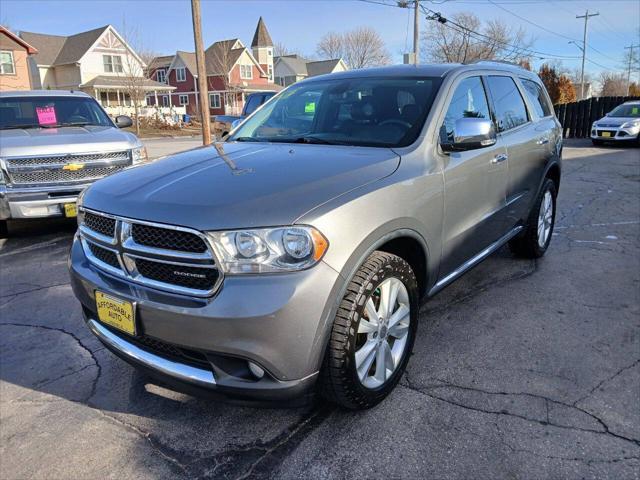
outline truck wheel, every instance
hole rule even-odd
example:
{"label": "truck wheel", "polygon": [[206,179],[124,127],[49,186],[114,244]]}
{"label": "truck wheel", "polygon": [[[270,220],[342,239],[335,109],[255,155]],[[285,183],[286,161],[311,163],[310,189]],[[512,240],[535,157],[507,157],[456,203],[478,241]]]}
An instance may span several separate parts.
{"label": "truck wheel", "polygon": [[555,184],[552,180],[547,178],[536,200],[534,207],[531,211],[523,233],[509,242],[510,250],[517,255],[527,258],[539,258],[544,255],[550,243],[553,232],[555,222],[557,189]]}
{"label": "truck wheel", "polygon": [[340,304],[332,326],[319,381],[320,392],[327,399],[349,409],[364,409],[372,407],[384,399],[395,387],[403,373],[411,353],[417,328],[418,312],[418,287],[414,273],[408,263],[398,256],[377,251],[369,256],[353,277]]}
{"label": "truck wheel", "polygon": [[9,231],[8,227],[8,223],[7,220],[0,220],[0,238],[3,239],[8,238]]}

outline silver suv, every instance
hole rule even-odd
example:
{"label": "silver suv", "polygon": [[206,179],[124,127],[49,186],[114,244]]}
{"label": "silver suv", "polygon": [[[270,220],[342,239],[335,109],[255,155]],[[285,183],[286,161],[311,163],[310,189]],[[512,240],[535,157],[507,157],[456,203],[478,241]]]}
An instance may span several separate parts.
{"label": "silver suv", "polygon": [[39,91],[0,92],[0,236],[7,235],[7,220],[56,216],[76,216],[76,197],[83,188],[95,180],[123,169],[131,164],[146,160],[146,151],[138,138],[131,133],[117,130],[131,125],[131,118],[119,115],[114,123],[96,101],[87,94],[80,92],[39,90]]}
{"label": "silver suv", "polygon": [[517,255],[534,258],[544,255],[552,236],[560,178],[561,132],[547,93],[537,76],[520,68],[494,63],[469,65],[400,66],[345,72],[306,80],[290,86],[242,123],[223,143],[178,154],[104,179],[86,189],[80,201],[79,229],[70,254],[71,286],[82,305],[89,329],[114,353],[178,390],[262,401],[285,401],[319,391],[330,400],[351,409],[370,408],[391,392],[405,370],[416,334],[420,301],[433,295],[508,242]]}

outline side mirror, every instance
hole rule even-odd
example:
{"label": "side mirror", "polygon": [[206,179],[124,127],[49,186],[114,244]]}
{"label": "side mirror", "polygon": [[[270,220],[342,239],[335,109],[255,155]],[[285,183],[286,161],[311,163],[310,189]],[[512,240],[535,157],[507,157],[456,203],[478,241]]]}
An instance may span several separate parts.
{"label": "side mirror", "polygon": [[445,125],[441,126],[440,137],[440,144],[442,149],[447,152],[454,151],[463,151],[487,147],[495,144],[497,140],[496,133],[492,122],[488,119],[468,117],[470,118],[461,118],[456,120],[452,139],[447,134]]}
{"label": "side mirror", "polygon": [[124,115],[120,115],[115,118],[115,123],[118,128],[125,128],[130,127],[134,124],[133,123],[132,119],[128,116]]}

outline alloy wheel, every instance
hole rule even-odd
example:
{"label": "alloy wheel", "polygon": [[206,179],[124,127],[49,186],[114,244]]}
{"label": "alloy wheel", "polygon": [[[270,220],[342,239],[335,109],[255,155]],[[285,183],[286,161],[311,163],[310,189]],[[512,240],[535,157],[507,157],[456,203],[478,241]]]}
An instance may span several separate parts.
{"label": "alloy wheel", "polygon": [[409,296],[406,287],[399,279],[392,277],[384,280],[366,302],[365,307],[366,319],[363,315],[359,322],[355,356],[355,363],[358,377],[363,386],[369,388],[377,388],[384,384],[392,375],[402,360],[406,348],[409,335],[409,326],[411,321]]}
{"label": "alloy wheel", "polygon": [[537,233],[538,235],[538,243],[541,248],[544,248],[550,235],[553,219],[553,200],[551,192],[547,190],[544,195],[542,201],[540,208],[538,219]]}

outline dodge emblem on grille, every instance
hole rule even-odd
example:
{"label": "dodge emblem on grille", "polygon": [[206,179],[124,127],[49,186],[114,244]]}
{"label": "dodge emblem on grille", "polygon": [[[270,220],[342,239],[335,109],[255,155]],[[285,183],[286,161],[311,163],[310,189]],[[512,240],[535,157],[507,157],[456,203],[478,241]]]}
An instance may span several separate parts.
{"label": "dodge emblem on grille", "polygon": [[173,274],[179,276],[197,278],[202,279],[206,279],[206,277],[204,274],[200,274],[189,272],[179,271],[175,270],[177,271],[173,271]]}

